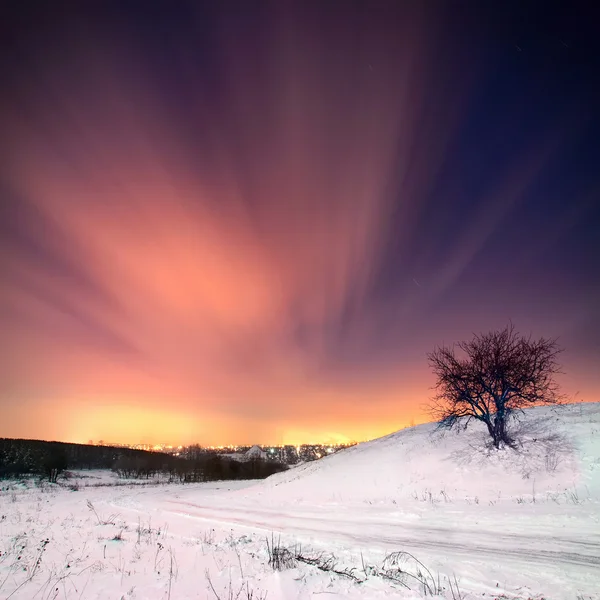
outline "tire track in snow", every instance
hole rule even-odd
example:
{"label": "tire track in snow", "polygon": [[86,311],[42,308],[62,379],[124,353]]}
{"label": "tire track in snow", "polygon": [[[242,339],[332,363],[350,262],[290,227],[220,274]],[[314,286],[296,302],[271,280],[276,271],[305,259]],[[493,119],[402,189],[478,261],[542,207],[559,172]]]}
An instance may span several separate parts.
{"label": "tire track in snow", "polygon": [[[292,519],[293,523],[283,525],[279,513],[273,513],[271,522],[265,523],[264,519],[252,518],[235,514],[234,510],[223,510],[198,507],[199,511],[195,514],[184,510],[169,510],[165,511],[188,517],[229,525],[242,526],[262,530],[266,532],[274,531],[286,534],[294,533],[308,536],[318,541],[343,540],[356,545],[389,550],[407,550],[422,549],[438,551],[442,550],[454,554],[484,556],[494,558],[504,558],[509,557],[555,565],[566,564],[581,566],[600,567],[600,544],[562,538],[551,538],[538,541],[543,544],[560,544],[564,547],[557,551],[534,548],[514,548],[520,544],[526,545],[530,538],[514,534],[498,536],[495,532],[479,531],[474,534],[467,534],[463,531],[450,529],[418,527],[403,524],[399,527],[394,524],[385,525],[387,532],[369,533],[361,530],[360,522],[339,520],[329,521],[330,525],[327,529],[319,522],[317,527],[310,527],[312,519],[299,517]],[[374,523],[367,523],[362,526],[372,531]],[[489,538],[491,543],[482,545],[481,540]],[[477,539],[470,542],[462,540],[469,537]],[[390,529],[400,529],[391,536]],[[580,550],[589,550],[590,554],[582,554]],[[407,530],[413,534],[406,535]],[[279,521],[279,526],[273,525]]]}
{"label": "tire track in snow", "polygon": [[482,529],[464,529],[424,526],[410,523],[368,519],[364,521],[336,516],[321,516],[309,513],[303,515],[301,508],[295,513],[257,509],[252,510],[241,506],[224,508],[169,498],[147,497],[148,505],[144,502],[145,498],[138,495],[136,499],[137,507],[127,507],[140,513],[150,508],[180,517],[269,532],[273,531],[287,535],[303,536],[314,542],[342,541],[353,546],[387,551],[396,550],[426,550],[440,553],[445,557],[452,555],[460,556],[462,560],[475,559],[488,559],[528,561],[555,567],[569,565],[592,568],[600,568],[600,536],[589,536],[586,540],[544,535],[529,536],[515,533],[503,533]]}

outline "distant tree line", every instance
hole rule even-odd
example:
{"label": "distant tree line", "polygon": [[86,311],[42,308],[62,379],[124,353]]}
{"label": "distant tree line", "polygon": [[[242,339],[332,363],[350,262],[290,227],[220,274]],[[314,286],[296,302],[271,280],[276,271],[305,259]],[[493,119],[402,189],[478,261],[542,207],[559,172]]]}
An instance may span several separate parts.
{"label": "distant tree line", "polygon": [[198,454],[193,458],[178,457],[161,453],[146,452],[143,456],[121,456],[114,463],[112,468],[121,478],[148,479],[159,474],[168,475],[169,481],[188,482],[197,482],[221,480],[248,479],[261,479],[287,469],[287,466],[277,462],[255,458],[243,462],[230,458],[208,453]]}
{"label": "distant tree line", "polygon": [[27,476],[42,476],[53,482],[67,469],[113,469],[121,478],[150,478],[160,474],[168,477],[170,481],[191,482],[232,479],[259,479],[284,470],[286,466],[278,462],[255,459],[244,462],[203,452],[199,449],[184,458],[163,453],[124,448],[31,440],[0,438],[0,479],[10,479]]}

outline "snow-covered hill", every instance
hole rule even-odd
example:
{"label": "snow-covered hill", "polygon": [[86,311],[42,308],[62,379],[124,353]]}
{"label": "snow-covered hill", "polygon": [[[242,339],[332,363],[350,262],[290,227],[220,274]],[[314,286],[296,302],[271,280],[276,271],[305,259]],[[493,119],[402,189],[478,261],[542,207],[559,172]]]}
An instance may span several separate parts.
{"label": "snow-covered hill", "polygon": [[504,501],[533,495],[550,497],[554,494],[573,493],[600,498],[600,403],[581,404],[527,409],[520,422],[513,425],[515,437],[518,441],[516,449],[507,448],[499,451],[489,447],[489,437],[483,425],[473,421],[465,431],[439,431],[434,424],[426,424],[402,430],[382,438],[355,446],[320,460],[271,477],[263,483],[243,492],[249,496],[256,494],[267,496],[270,502],[296,503],[334,502],[340,504],[363,502],[398,502],[411,497],[430,497],[434,501]]}

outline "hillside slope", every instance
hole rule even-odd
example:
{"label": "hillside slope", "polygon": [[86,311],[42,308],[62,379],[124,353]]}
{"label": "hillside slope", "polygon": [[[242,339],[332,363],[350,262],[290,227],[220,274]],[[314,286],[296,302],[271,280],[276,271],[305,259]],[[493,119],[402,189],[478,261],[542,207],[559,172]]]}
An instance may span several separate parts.
{"label": "hillside slope", "polygon": [[527,409],[521,421],[513,426],[519,441],[517,449],[496,450],[489,447],[487,432],[480,423],[471,423],[466,431],[438,431],[434,424],[426,424],[402,430],[382,438],[361,444],[320,460],[271,477],[263,482],[242,492],[246,497],[263,496],[268,503],[324,503],[388,502],[410,497],[429,498],[433,501],[499,502],[538,495],[554,498],[558,494],[582,494],[591,499],[600,499],[600,403],[581,404]]}

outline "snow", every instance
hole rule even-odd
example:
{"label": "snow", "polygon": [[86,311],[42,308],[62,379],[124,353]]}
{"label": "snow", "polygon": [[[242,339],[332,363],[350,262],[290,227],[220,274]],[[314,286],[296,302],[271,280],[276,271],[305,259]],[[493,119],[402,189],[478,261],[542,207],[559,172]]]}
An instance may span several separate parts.
{"label": "snow", "polygon": [[516,496],[528,497],[532,494],[560,493],[569,490],[595,487],[594,491],[599,492],[598,464],[594,462],[600,454],[600,440],[597,434],[599,415],[598,403],[538,408],[528,411],[532,418],[524,419],[516,428],[520,442],[518,452],[508,449],[498,451],[488,447],[488,436],[481,426],[471,424],[466,431],[439,432],[433,423],[402,430],[380,439],[358,445],[318,461],[306,464],[298,469],[273,476],[261,486],[253,488],[254,493],[264,495],[269,502],[333,502],[344,505],[364,502],[381,503],[404,500],[415,495],[433,495],[443,502],[446,494],[456,501],[470,500],[510,502]]}
{"label": "snow", "polygon": [[[339,599],[422,598],[426,590],[413,577],[406,580],[411,590],[381,577],[385,556],[394,551],[407,551],[431,571],[440,598],[458,598],[449,585],[457,582],[463,599],[560,599],[600,600],[600,403],[530,409],[520,425],[519,448],[496,451],[488,447],[484,431],[475,425],[462,432],[439,432],[429,423],[356,446],[261,481],[178,484],[159,482],[123,482],[109,472],[80,472],[58,486],[31,482],[0,482],[0,598],[78,598],[154,599],[221,598],[261,598],[290,600],[326,597]],[[266,537],[314,558],[323,553],[335,555],[337,571],[352,571],[361,582],[303,563],[279,572],[269,567]],[[418,565],[409,558],[405,568],[416,576]]]}

